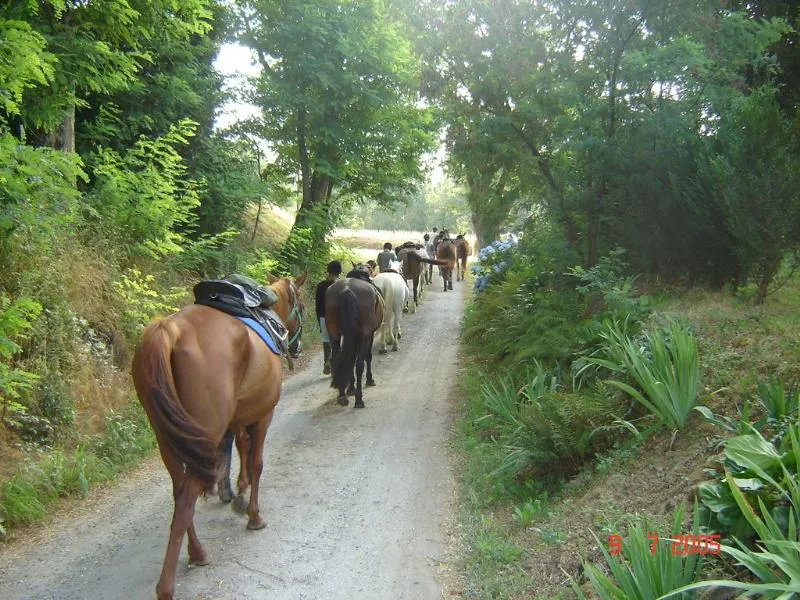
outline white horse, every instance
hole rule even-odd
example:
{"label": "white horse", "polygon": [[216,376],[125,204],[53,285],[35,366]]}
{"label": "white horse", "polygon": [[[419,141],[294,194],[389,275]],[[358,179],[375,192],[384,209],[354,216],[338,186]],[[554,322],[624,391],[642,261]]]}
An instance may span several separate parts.
{"label": "white horse", "polygon": [[379,330],[381,345],[379,349],[379,353],[386,353],[388,345],[391,344],[393,350],[398,351],[398,342],[401,336],[400,320],[409,292],[403,276],[396,272],[387,271],[381,273],[374,278],[374,283],[382,293],[385,302],[384,319]]}

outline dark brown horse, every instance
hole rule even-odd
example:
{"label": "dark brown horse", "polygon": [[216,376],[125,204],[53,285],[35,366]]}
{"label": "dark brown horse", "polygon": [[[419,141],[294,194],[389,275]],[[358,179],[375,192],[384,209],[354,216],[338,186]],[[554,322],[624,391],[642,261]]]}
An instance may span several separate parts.
{"label": "dark brown horse", "polygon": [[458,237],[454,242],[455,246],[457,263],[456,266],[457,281],[463,281],[465,278],[466,266],[468,257],[471,253],[470,245],[467,240],[462,237]]}
{"label": "dark brown horse", "polygon": [[445,291],[453,289],[452,282],[453,271],[456,266],[456,250],[453,241],[446,237],[440,241],[436,248],[436,257],[442,265],[441,272]]}
{"label": "dark brown horse", "polygon": [[[208,558],[198,539],[193,522],[194,506],[199,495],[210,490],[218,480],[224,439],[230,439],[230,432],[245,428],[250,438],[249,449],[242,461],[251,475],[252,483],[248,508],[248,529],[261,529],[266,525],[259,512],[258,495],[264,440],[280,395],[282,379],[281,357],[273,353],[256,333],[236,318],[212,308],[195,304],[148,326],[133,358],[132,375],[137,394],[155,433],[161,455],[173,483],[174,511],[166,553],[156,593],[159,600],[173,599],[175,584],[175,571],[184,534],[188,533],[189,564],[206,565]],[[273,307],[293,337],[302,327],[302,306],[299,289],[307,278],[303,275],[295,281],[280,279],[270,285],[280,299]]]}
{"label": "dark brown horse", "polygon": [[355,395],[355,408],[363,408],[362,380],[365,364],[367,373],[366,386],[374,386],[375,382],[371,371],[372,353],[374,334],[383,322],[385,306],[382,296],[365,272],[357,269],[350,272],[345,279],[336,281],[326,290],[325,301],[325,321],[331,341],[332,357],[332,379],[331,386],[339,390],[337,402],[344,407],[348,404],[347,394]]}
{"label": "dark brown horse", "polygon": [[411,280],[413,285],[413,304],[411,308],[411,312],[415,312],[420,296],[420,291],[421,277],[424,271],[423,264],[442,265],[441,261],[421,256],[418,250],[413,245],[409,246],[405,244],[397,253],[398,260],[402,262],[402,275],[407,280]]}

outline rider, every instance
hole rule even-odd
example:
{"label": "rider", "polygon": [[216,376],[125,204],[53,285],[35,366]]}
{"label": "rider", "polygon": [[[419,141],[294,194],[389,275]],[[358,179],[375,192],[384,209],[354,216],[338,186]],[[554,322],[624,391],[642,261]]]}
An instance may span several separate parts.
{"label": "rider", "polygon": [[384,248],[382,252],[377,255],[377,265],[381,273],[391,268],[391,264],[393,261],[397,261],[397,257],[394,251],[391,243],[388,242],[384,244]]}
{"label": "rider", "polygon": [[[423,245],[427,254],[429,258],[435,258],[435,249],[434,242],[430,235],[426,233],[423,237],[424,243]],[[430,284],[432,280],[432,274],[433,266],[434,265],[430,264],[426,266],[426,283]],[[436,228],[433,228],[434,234],[436,233]]]}
{"label": "rider", "polygon": [[331,346],[330,339],[325,322],[325,293],[330,286],[338,279],[342,272],[342,263],[336,259],[327,264],[327,278],[318,284],[315,291],[316,309],[316,313],[320,327],[321,335],[323,342],[324,361],[323,374],[331,374]]}

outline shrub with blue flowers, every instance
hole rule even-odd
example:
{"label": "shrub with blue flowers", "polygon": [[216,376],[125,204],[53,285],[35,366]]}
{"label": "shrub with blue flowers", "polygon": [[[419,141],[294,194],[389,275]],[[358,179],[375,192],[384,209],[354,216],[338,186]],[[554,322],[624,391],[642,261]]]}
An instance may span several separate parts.
{"label": "shrub with blue flowers", "polygon": [[503,242],[496,239],[492,244],[481,249],[478,253],[479,264],[473,266],[472,271],[476,276],[474,287],[477,292],[484,291],[490,284],[495,283],[503,279],[508,269],[514,262],[514,253],[517,245],[517,241],[509,241]]}

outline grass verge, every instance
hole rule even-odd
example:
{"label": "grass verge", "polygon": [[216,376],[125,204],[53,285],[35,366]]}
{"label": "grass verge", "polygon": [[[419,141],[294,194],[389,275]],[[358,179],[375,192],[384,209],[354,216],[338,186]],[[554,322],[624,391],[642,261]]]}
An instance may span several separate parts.
{"label": "grass verge", "polygon": [[55,449],[37,459],[31,460],[0,487],[0,515],[6,527],[12,528],[41,522],[51,507],[62,498],[85,497],[91,487],[114,481],[119,474],[135,466],[155,448],[156,442],[143,410],[137,401],[133,401],[123,411],[107,413],[106,418],[106,430],[104,434],[85,438],[72,453],[61,449]]}
{"label": "grass verge", "polygon": [[[644,439],[623,443],[599,454],[578,473],[547,492],[525,478],[502,479],[491,475],[503,455],[500,443],[474,422],[487,413],[480,389],[491,376],[474,361],[464,369],[471,375],[463,379],[459,420],[454,442],[459,474],[459,542],[463,548],[458,589],[454,596],[474,599],[576,598],[568,580],[584,581],[584,593],[590,594],[581,562],[602,563],[609,535],[627,535],[637,523],[647,522],[654,531],[667,531],[673,524],[676,508],[687,500],[692,503],[697,483],[708,478],[705,469],[712,465],[719,452],[719,440],[731,434],[704,421],[693,412],[685,428],[676,436],[661,428]],[[760,307],[725,294],[692,290],[668,300],[659,311],[688,322],[699,344],[701,397],[718,414],[738,418],[743,402],[757,394],[757,383],[775,375],[787,381],[800,381],[800,281],[795,279]],[[731,577],[731,565],[716,557],[705,565],[702,578]],[[690,531],[691,523],[685,522],[683,532]]]}

